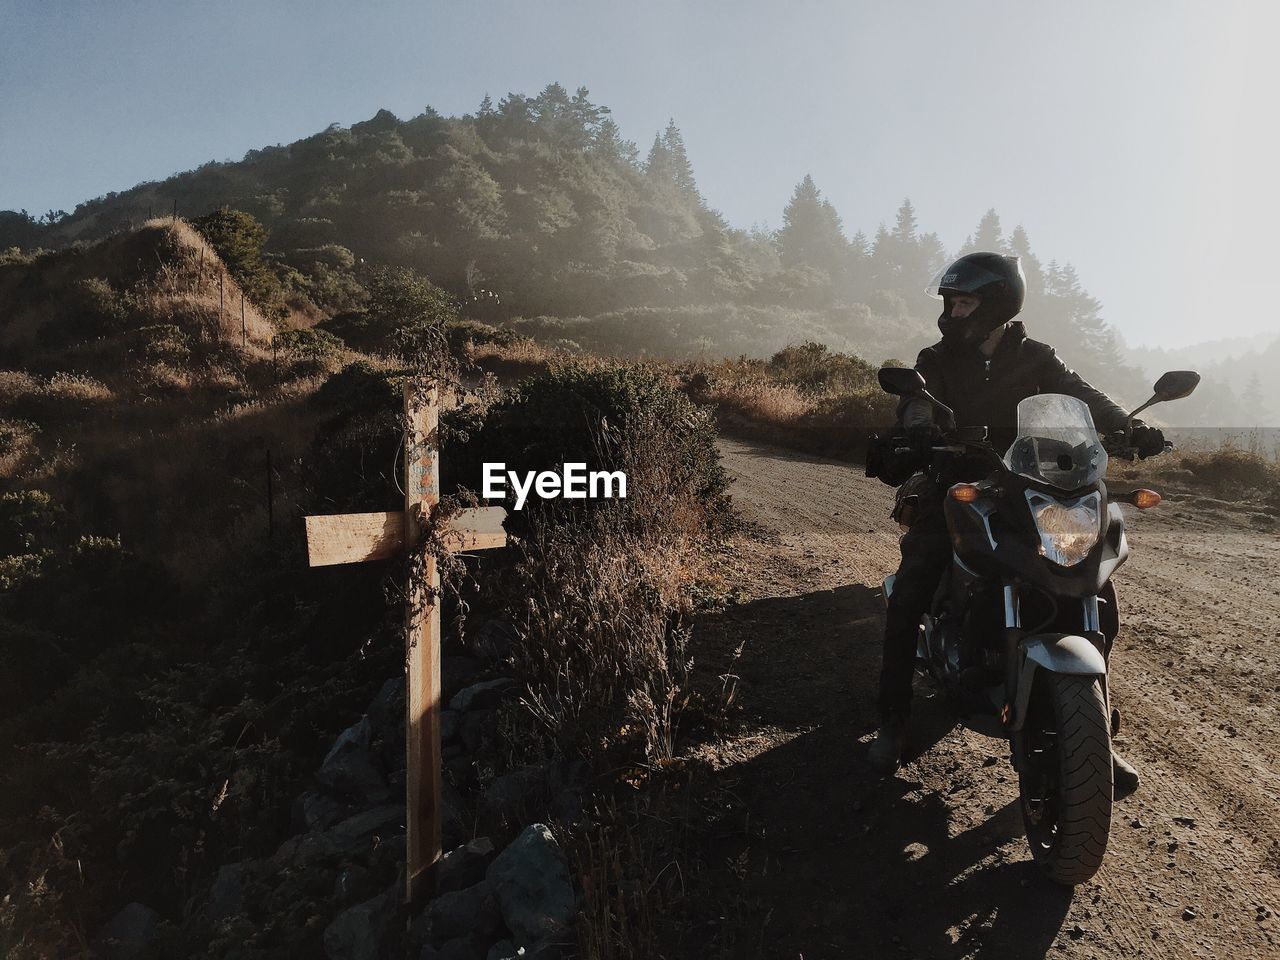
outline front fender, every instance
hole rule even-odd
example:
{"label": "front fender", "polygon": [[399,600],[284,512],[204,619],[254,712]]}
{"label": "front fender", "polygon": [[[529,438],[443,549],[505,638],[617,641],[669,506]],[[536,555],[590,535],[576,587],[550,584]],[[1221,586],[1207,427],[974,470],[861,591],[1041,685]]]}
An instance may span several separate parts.
{"label": "front fender", "polygon": [[1084,637],[1068,634],[1038,634],[1023,639],[1019,645],[1021,663],[1014,702],[1015,708],[1009,730],[1020,731],[1024,725],[1030,696],[1036,671],[1042,669],[1062,674],[1105,676],[1107,671],[1106,659],[1094,644]]}

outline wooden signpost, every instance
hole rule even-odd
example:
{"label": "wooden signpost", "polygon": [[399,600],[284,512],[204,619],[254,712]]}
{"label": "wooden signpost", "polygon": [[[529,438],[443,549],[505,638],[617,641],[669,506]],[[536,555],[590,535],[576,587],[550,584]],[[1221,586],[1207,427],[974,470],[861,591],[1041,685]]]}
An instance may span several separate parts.
{"label": "wooden signpost", "polygon": [[[417,903],[433,880],[434,868],[441,855],[440,632],[439,576],[434,557],[427,551],[422,566],[411,569],[406,592],[406,897],[410,903]],[[420,399],[412,383],[405,386],[404,400],[408,430],[405,442],[405,511],[305,517],[309,565],[318,566],[384,559],[417,549],[439,499],[439,459],[435,436],[438,423],[437,390],[431,387]],[[504,508],[487,507],[460,511],[441,534],[448,551],[461,552],[505,546]]]}

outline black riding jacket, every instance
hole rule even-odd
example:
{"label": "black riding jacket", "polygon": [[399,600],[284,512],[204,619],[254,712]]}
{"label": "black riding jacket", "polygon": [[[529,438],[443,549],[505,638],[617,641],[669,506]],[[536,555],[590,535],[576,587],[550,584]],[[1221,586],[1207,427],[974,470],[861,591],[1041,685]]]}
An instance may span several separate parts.
{"label": "black riding jacket", "polygon": [[[1063,363],[1051,346],[1028,338],[1020,320],[1010,323],[990,360],[974,346],[946,338],[920,352],[914,368],[923,376],[930,394],[954,411],[958,427],[988,426],[990,443],[1000,452],[1008,448],[1016,437],[1016,407],[1021,400],[1037,394],[1058,393],[1082,399],[1089,407],[1097,430],[1103,434],[1126,428],[1127,413]],[[898,408],[899,419],[906,428],[933,420],[933,408],[925,401],[907,399]]]}

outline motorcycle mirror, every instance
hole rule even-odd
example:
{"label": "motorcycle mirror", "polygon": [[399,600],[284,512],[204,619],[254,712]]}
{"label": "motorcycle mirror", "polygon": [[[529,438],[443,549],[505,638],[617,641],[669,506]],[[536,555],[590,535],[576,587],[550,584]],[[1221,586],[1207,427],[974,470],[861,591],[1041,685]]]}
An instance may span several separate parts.
{"label": "motorcycle mirror", "polygon": [[1139,413],[1156,403],[1184,398],[1193,392],[1200,381],[1200,375],[1194,371],[1168,371],[1158,379],[1153,388],[1153,396],[1145,403],[1129,414],[1130,421]]}
{"label": "motorcycle mirror", "polygon": [[1168,371],[1158,379],[1153,388],[1155,396],[1160,401],[1169,401],[1184,398],[1192,393],[1200,381],[1200,375],[1194,371]]}
{"label": "motorcycle mirror", "polygon": [[921,393],[925,388],[925,381],[919,372],[911,368],[887,367],[878,370],[878,381],[881,389],[890,394],[901,396],[907,396]]}
{"label": "motorcycle mirror", "polygon": [[937,400],[926,388],[925,380],[919,372],[912,368],[885,367],[878,370],[878,380],[881,387],[886,393],[901,396],[920,398],[931,404],[940,416],[939,424],[946,432],[955,429],[955,417],[951,408]]}

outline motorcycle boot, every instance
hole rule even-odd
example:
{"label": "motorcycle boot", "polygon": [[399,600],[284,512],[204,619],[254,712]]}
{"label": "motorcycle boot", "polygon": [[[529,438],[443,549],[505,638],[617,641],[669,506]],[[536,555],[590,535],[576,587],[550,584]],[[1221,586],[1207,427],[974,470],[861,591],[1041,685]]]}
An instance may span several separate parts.
{"label": "motorcycle boot", "polygon": [[1121,796],[1127,795],[1136,791],[1140,783],[1140,778],[1135,768],[1112,750],[1114,794]]}
{"label": "motorcycle boot", "polygon": [[871,766],[883,775],[892,774],[900,765],[906,742],[908,719],[905,714],[891,714],[884,718],[876,738],[869,749],[867,757]]}

